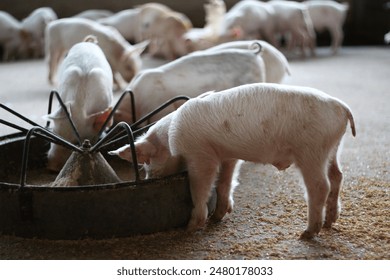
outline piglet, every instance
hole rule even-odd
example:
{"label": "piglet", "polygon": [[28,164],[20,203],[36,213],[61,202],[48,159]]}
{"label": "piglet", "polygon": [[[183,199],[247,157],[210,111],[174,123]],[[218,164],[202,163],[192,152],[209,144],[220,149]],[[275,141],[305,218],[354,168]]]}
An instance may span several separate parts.
{"label": "piglet", "polygon": [[303,58],[305,55],[305,49],[308,47],[313,57],[315,54],[316,41],[315,43],[316,36],[311,18],[308,9],[304,4],[293,1],[272,0],[266,3],[271,6],[272,6],[275,12],[274,17],[276,25],[276,35],[284,36],[287,41],[287,47],[290,52],[296,47],[299,47]]}
{"label": "piglet", "polygon": [[129,41],[136,42],[136,38],[140,38],[139,31],[140,9],[134,8],[136,9],[128,9],[120,11],[110,16],[96,20],[100,23],[104,25],[111,26],[117,29],[125,39]]}
{"label": "piglet", "polygon": [[314,26],[314,29],[318,32],[329,31],[331,36],[331,46],[333,54],[336,54],[338,50],[342,43],[343,37],[343,26],[349,6],[347,3],[339,3],[332,1],[307,1],[303,3],[307,6],[307,7]]}
{"label": "piglet", "polygon": [[277,45],[274,33],[275,35],[276,25],[275,12],[272,6],[267,3],[255,0],[238,1],[225,15],[222,23],[221,36],[226,36],[234,30],[239,30],[239,39],[247,40],[250,39],[263,39],[268,41],[273,45]]}
{"label": "piglet", "polygon": [[158,57],[170,60],[180,57],[188,53],[187,48],[187,44],[184,35],[192,26],[191,21],[184,14],[172,11],[163,15],[155,21],[153,25],[149,29],[149,37],[151,41],[150,46],[148,50],[152,56]]}
{"label": "piglet", "polygon": [[384,40],[386,44],[390,44],[390,32],[386,33],[384,36]]}
{"label": "piglet", "polygon": [[29,32],[23,28],[20,22],[15,18],[11,15],[4,11],[0,11],[0,44],[3,48],[3,55],[2,60],[6,61],[19,58],[21,54],[27,51],[31,41],[31,36]]}
{"label": "piglet", "polygon": [[137,25],[138,30],[137,34],[136,41],[143,41],[147,39],[150,39],[153,31],[153,27],[158,20],[164,17],[168,14],[174,10],[165,5],[160,3],[156,3],[152,2],[153,3],[147,3],[136,7],[139,9],[139,21]]}
{"label": "piglet", "polygon": [[[80,135],[81,141],[87,139],[94,141],[97,134],[106,120],[111,111],[111,104],[113,100],[113,92],[112,88],[113,80],[111,68],[101,49],[96,43],[96,37],[90,36],[85,39],[88,41],[76,44],[70,49],[59,70],[59,93]],[[59,106],[58,110],[45,117],[53,122],[53,132],[63,138],[73,143],[77,140],[63,109]],[[71,153],[63,147],[56,144],[51,144],[48,154],[48,162],[47,169],[54,171],[59,171]]]}
{"label": "piglet", "polygon": [[234,48],[243,49],[249,49],[258,47],[261,48],[261,56],[264,61],[265,69],[265,81],[271,83],[281,83],[283,79],[286,74],[290,75],[290,69],[288,61],[284,54],[276,48],[267,42],[262,40],[247,40],[243,41],[234,41],[221,44],[207,49],[209,51],[219,51],[223,49],[236,49]]}
{"label": "piglet", "polygon": [[224,18],[226,14],[226,6],[224,0],[209,0],[208,3],[204,4],[205,16],[205,24],[203,28],[192,28],[184,34],[184,36],[186,43],[187,52],[191,52],[199,50],[203,50],[214,46],[220,43],[224,42],[228,42],[236,39],[240,35],[235,28],[227,31],[225,30],[222,36]]}
{"label": "piglet", "polygon": [[89,9],[76,14],[71,17],[82,18],[97,21],[98,21],[101,19],[115,15],[114,14],[112,11],[103,9]]}
{"label": "piglet", "polygon": [[32,56],[35,58],[44,56],[44,34],[46,26],[51,22],[57,19],[57,16],[53,9],[49,7],[43,7],[36,9],[32,12],[25,18],[21,21],[22,28],[31,34],[32,38],[32,42],[31,46],[32,52]]}
{"label": "piglet", "polygon": [[97,37],[99,44],[112,68],[114,74],[118,72],[125,81],[129,82],[142,67],[142,62],[140,55],[146,47],[149,42],[144,42],[133,46],[126,41],[123,37],[115,28],[102,25],[91,20],[80,18],[63,18],[50,23],[46,29],[46,55],[48,56],[49,70],[49,82],[53,83],[56,70],[65,53],[75,44],[82,41],[85,37],[91,34]]}
{"label": "piglet", "polygon": [[[213,216],[218,220],[233,209],[233,191],[231,187],[233,172],[238,159],[263,164],[271,164],[280,170],[284,170],[294,163],[301,172],[306,186],[308,201],[308,224],[306,230],[302,233],[301,238],[311,238],[319,232],[323,226],[330,227],[336,220],[339,214],[339,196],[342,174],[337,156],[340,143],[349,123],[355,137],[355,125],[351,111],[345,103],[318,90],[311,88],[273,84],[257,84],[245,85],[219,92],[206,94],[188,101],[178,109],[160,120],[144,135],[137,139],[135,146],[138,162],[146,166],[146,172],[155,177],[164,176],[174,172],[185,165],[188,170],[193,206],[192,215],[188,225],[188,230],[196,230],[205,226],[207,215],[207,203],[213,185],[216,181],[217,199],[217,206]],[[129,147],[126,146],[110,153],[131,161]]]}
{"label": "piglet", "polygon": [[[265,82],[265,75],[264,62],[259,54],[260,48],[255,50],[233,49],[226,49],[218,51],[200,51],[192,53],[162,66],[152,69],[143,70],[132,80],[128,87],[134,92],[135,98],[136,117],[138,119],[156,108],[166,101],[179,95],[185,95],[191,97],[195,97],[206,91],[215,90],[222,90],[244,84],[259,82]],[[129,98],[126,96],[115,115],[116,121],[125,121],[131,124],[131,120],[132,113],[129,104]],[[177,108],[171,106],[153,117],[150,121],[155,121]]]}

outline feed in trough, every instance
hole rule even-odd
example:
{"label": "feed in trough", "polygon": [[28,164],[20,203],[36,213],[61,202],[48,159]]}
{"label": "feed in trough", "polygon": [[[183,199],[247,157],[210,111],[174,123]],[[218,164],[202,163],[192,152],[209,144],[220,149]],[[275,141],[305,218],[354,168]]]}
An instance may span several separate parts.
{"label": "feed in trough", "polygon": [[85,140],[82,147],[83,153],[73,152],[67,161],[55,180],[51,185],[52,187],[61,186],[75,186],[94,185],[118,183],[122,181],[121,180],[113,169],[99,152],[89,153],[88,151],[91,147],[89,140]]}

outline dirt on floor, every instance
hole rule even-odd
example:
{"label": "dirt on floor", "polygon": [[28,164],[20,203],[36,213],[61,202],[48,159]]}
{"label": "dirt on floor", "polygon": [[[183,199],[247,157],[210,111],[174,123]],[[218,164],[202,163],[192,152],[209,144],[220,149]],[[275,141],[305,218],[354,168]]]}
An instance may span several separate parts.
{"label": "dirt on floor", "polygon": [[[304,59],[290,59],[292,77],[285,78],[285,83],[316,87],[345,101],[353,111],[357,127],[357,137],[352,137],[349,128],[345,137],[341,159],[344,175],[341,215],[331,229],[324,229],[311,241],[298,240],[306,225],[306,206],[303,183],[298,170],[292,167],[282,172],[273,167],[248,163],[243,164],[239,178],[240,184],[236,189],[234,211],[218,223],[210,222],[204,230],[189,234],[183,229],[175,229],[165,232],[104,240],[85,239],[72,241],[28,239],[11,236],[0,236],[0,259],[390,259],[390,175],[389,171],[390,155],[390,78],[390,47],[344,47],[337,56],[330,56],[328,48],[320,48],[317,57]],[[45,112],[49,87],[46,83],[46,66],[42,60],[0,64],[0,102],[27,113],[39,122],[39,115]],[[0,127],[0,134],[10,133],[8,129]],[[7,118],[6,113],[0,111],[0,118]]]}

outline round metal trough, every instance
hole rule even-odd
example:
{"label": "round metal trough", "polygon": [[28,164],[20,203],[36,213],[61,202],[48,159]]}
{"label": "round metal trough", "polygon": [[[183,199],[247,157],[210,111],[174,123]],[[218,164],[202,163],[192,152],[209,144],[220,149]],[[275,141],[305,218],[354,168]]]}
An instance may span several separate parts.
{"label": "round metal trough", "polygon": [[[32,137],[29,151],[25,186],[20,184],[23,147],[26,134],[18,133],[0,137],[0,233],[10,235],[32,238],[59,239],[103,238],[122,237],[137,234],[151,233],[185,226],[190,218],[192,205],[187,174],[182,173],[160,179],[138,180],[132,179],[130,174],[132,169],[129,163],[109,156],[106,159],[124,182],[112,184],[65,187],[60,186],[54,187],[48,186],[57,176],[46,171],[46,156],[50,143],[41,138]],[[209,202],[209,214],[214,210],[216,202],[215,192]]]}

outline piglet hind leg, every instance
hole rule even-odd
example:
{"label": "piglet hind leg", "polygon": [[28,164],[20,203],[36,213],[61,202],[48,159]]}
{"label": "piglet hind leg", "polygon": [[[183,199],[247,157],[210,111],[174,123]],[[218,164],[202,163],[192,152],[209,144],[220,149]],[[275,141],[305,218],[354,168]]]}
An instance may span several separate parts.
{"label": "piglet hind leg", "polygon": [[330,183],[330,192],[327,199],[326,204],[326,213],[324,225],[325,228],[330,228],[332,224],[336,221],[339,215],[340,209],[340,200],[339,196],[343,175],[340,169],[336,154],[331,160],[328,171],[328,176]]}
{"label": "piglet hind leg", "polygon": [[218,179],[216,184],[217,198],[217,203],[215,212],[213,214],[212,218],[217,221],[221,220],[225,215],[226,213],[230,213],[233,209],[233,205],[234,203],[232,195],[232,180],[237,160],[228,160],[223,162],[220,170]]}
{"label": "piglet hind leg", "polygon": [[51,85],[54,85],[55,81],[55,76],[57,72],[57,69],[60,63],[62,58],[65,53],[65,50],[60,49],[58,50],[50,50],[49,58],[48,59],[49,69],[48,80]]}
{"label": "piglet hind leg", "polygon": [[305,231],[301,234],[300,239],[310,239],[320,232],[323,222],[323,217],[324,207],[328,196],[330,185],[327,177],[325,174],[325,169],[324,165],[309,164],[305,164],[305,168],[300,168],[303,176],[306,187],[308,200],[308,225]]}
{"label": "piglet hind leg", "polygon": [[334,28],[330,29],[331,37],[332,38],[331,47],[333,55],[337,54],[339,48],[342,43],[343,39],[343,31],[341,27],[332,27]]}
{"label": "piglet hind leg", "polygon": [[207,220],[208,210],[207,205],[211,192],[212,186],[215,180],[218,168],[218,163],[212,161],[206,160],[196,159],[198,160],[191,160],[187,162],[189,178],[190,182],[190,188],[193,205],[193,207],[190,220],[187,226],[187,231],[195,231],[204,228]]}

